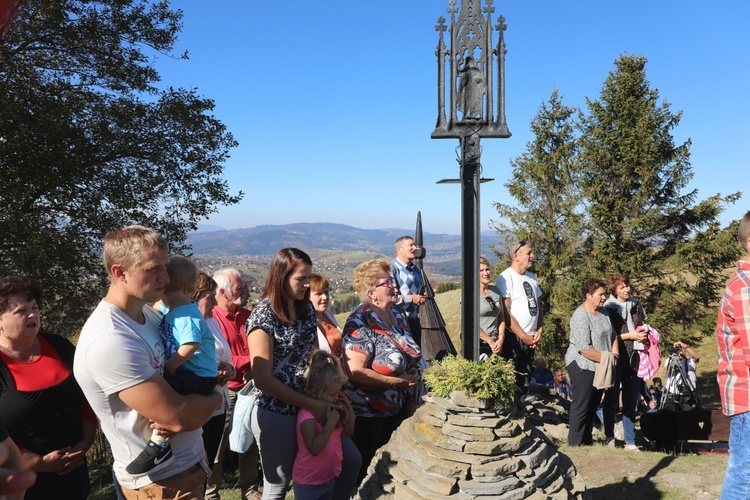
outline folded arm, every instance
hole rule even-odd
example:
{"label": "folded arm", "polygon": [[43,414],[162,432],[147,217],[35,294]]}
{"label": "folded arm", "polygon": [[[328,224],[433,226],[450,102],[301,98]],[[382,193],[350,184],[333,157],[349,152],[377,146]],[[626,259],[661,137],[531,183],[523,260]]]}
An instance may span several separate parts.
{"label": "folded arm", "polygon": [[219,409],[222,401],[221,395],[216,392],[208,396],[194,395],[181,395],[174,391],[162,376],[158,372],[145,381],[119,392],[119,396],[122,401],[146,418],[157,423],[161,427],[172,432],[183,432],[197,429],[207,422],[215,411]]}

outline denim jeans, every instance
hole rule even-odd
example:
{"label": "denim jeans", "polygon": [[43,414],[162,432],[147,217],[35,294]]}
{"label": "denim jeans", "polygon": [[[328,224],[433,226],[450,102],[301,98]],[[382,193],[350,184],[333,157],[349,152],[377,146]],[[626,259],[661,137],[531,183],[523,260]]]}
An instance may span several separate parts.
{"label": "denim jeans", "polygon": [[750,460],[750,412],[745,412],[731,417],[730,424],[729,453],[729,459],[721,496],[722,500],[742,500],[750,498],[750,468],[748,464]]}
{"label": "denim jeans", "polygon": [[635,444],[635,422],[639,391],[642,380],[637,376],[637,372],[629,367],[619,363],[617,367],[616,382],[614,386],[606,391],[603,407],[604,407],[604,422],[605,434],[608,439],[614,437],[614,428],[618,404],[620,397],[622,393],[622,405],[621,409],[625,444]]}

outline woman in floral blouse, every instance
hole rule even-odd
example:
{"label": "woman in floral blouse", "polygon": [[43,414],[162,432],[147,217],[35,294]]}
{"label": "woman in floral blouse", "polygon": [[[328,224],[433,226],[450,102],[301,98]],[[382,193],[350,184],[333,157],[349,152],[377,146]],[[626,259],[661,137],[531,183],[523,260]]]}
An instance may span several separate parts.
{"label": "woman in floral blouse", "polygon": [[277,253],[271,265],[264,289],[264,296],[249,318],[246,327],[251,358],[251,368],[256,388],[259,392],[251,424],[259,450],[264,476],[263,499],[284,499],[292,474],[292,469],[297,450],[296,441],[296,419],[299,408],[307,408],[322,422],[326,421],[328,403],[313,398],[305,394],[303,375],[314,348],[317,332],[316,314],[310,302],[309,283],[312,266],[311,258],[304,252],[295,248],[284,248]]}
{"label": "woman in floral blouse", "polygon": [[395,305],[397,296],[396,285],[390,274],[390,264],[384,260],[369,260],[355,269],[353,286],[362,303],[350,314],[345,326],[342,344],[344,364],[347,369],[349,380],[346,390],[358,419],[352,439],[363,456],[358,481],[361,482],[377,449],[389,440],[392,433],[404,418],[403,410],[409,396],[409,391],[421,382],[421,371],[425,366],[420,349],[409,332],[407,319]]}

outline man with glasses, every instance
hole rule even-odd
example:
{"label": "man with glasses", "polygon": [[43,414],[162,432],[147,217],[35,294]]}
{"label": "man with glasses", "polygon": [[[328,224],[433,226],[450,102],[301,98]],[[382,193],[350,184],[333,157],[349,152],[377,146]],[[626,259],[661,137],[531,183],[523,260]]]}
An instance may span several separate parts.
{"label": "man with glasses", "polygon": [[517,385],[523,392],[529,383],[529,374],[532,368],[535,349],[539,342],[542,334],[543,314],[539,300],[542,294],[535,275],[527,271],[533,266],[534,256],[531,246],[526,242],[522,240],[513,243],[509,248],[509,255],[511,259],[511,266],[503,271],[498,278],[496,286],[500,291],[503,298],[506,312],[506,325],[514,335],[506,335],[501,355],[508,359],[513,359],[517,376]]}
{"label": "man with glasses", "polygon": [[414,263],[417,247],[413,239],[407,235],[396,239],[395,246],[396,259],[392,260],[391,271],[400,295],[397,304],[403,307],[406,313],[412,338],[421,346],[421,327],[419,319],[419,306],[425,303],[426,297],[422,290],[423,280],[421,273]]}

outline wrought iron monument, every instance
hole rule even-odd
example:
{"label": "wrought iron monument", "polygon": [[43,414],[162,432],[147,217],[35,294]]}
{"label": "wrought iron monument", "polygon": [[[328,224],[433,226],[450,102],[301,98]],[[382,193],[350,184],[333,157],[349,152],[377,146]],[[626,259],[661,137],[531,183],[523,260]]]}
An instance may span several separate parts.
{"label": "wrought iron monument", "polygon": [[[481,153],[480,138],[506,138],[511,136],[505,118],[505,48],[504,33],[506,26],[504,17],[500,15],[494,28],[497,33],[497,43],[493,46],[492,14],[494,13],[493,0],[487,0],[483,8],[481,0],[461,0],[459,9],[456,0],[449,0],[450,24],[446,27],[446,19],[441,15],[435,28],[439,35],[436,53],[438,61],[438,115],[436,127],[431,135],[433,139],[459,138],[460,144],[460,176],[462,207],[462,328],[461,353],[465,358],[477,360],[479,352],[479,328],[478,324],[479,304],[480,194]],[[444,35],[448,28],[450,47],[446,47]]]}

